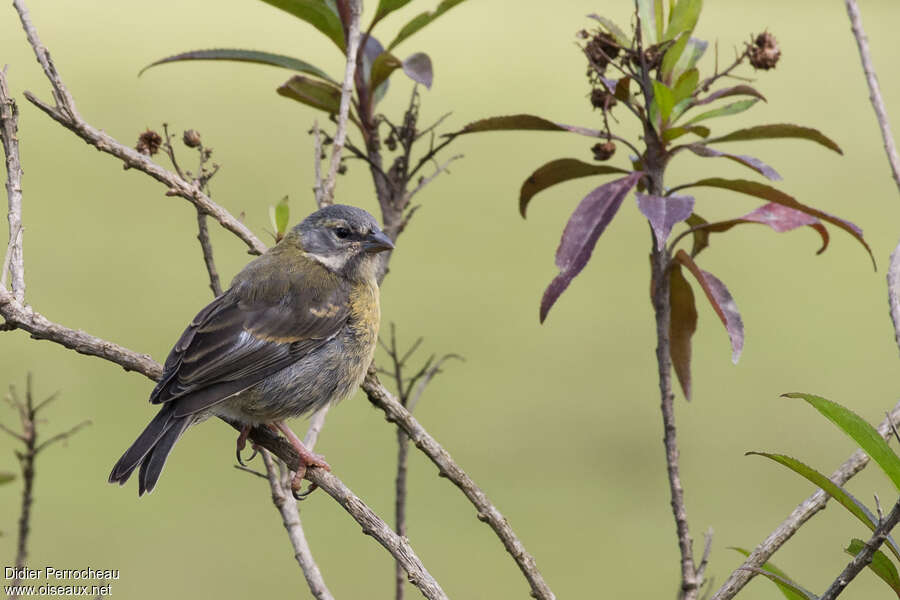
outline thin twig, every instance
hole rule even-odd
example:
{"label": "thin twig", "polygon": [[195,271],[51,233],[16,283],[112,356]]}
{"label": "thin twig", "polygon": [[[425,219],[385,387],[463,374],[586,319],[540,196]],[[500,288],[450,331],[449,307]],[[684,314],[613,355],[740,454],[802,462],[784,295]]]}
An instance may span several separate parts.
{"label": "thin twig", "polygon": [[199,208],[197,211],[198,233],[197,239],[200,243],[204,260],[210,281],[210,288],[216,297],[222,294],[222,289],[220,279],[216,267],[213,255],[213,250],[208,231],[206,216]]}
{"label": "thin twig", "polygon": [[80,116],[71,95],[63,83],[50,57],[48,50],[41,43],[23,0],[14,0],[13,3],[18,13],[30,44],[52,87],[55,107],[44,103],[29,92],[25,92],[26,98],[56,121],[99,150],[120,159],[127,167],[140,170],[168,187],[166,195],[183,197],[234,234],[248,246],[251,253],[262,254],[267,247],[241,222],[223,208],[211,200],[196,183],[187,180],[153,162],[150,158],[119,142],[104,132],[93,127]]}
{"label": "thin twig", "polygon": [[315,120],[313,125],[314,147],[314,195],[317,207],[321,208],[325,206],[323,191],[323,184],[321,174],[322,144],[321,135],[317,120]]}
{"label": "thin twig", "polygon": [[[824,509],[830,497],[823,490],[818,490],[801,503],[767,538],[754,549],[741,566],[733,572],[712,597],[711,600],[731,600],[750,580],[756,574],[742,569],[759,568],[800,529],[800,527],[818,512]],[[863,451],[858,449],[830,476],[831,481],[841,486],[866,467],[870,459]],[[900,402],[898,402],[886,418],[877,428],[878,433],[886,440],[891,434],[891,423],[900,421]]]}
{"label": "thin twig", "polygon": [[337,123],[337,128],[333,143],[330,167],[328,175],[323,185],[322,203],[331,205],[334,201],[334,190],[342,153],[347,133],[348,120],[359,51],[360,37],[360,19],[362,11],[362,5],[361,0],[349,0],[350,18],[347,39],[347,58]]}
{"label": "thin twig", "polygon": [[[550,600],[556,597],[544,580],[536,565],[534,559],[517,537],[502,513],[492,504],[486,495],[465,472],[456,463],[450,455],[421,425],[380,382],[375,374],[370,370],[362,386],[370,401],[385,413],[385,418],[401,427],[411,440],[438,467],[440,475],[447,478],[456,485],[476,508],[478,519],[488,524],[495,532],[522,572],[529,583],[533,596],[539,600]],[[319,469],[312,469],[317,473]]]}
{"label": "thin twig", "polygon": [[880,521],[869,540],[865,542],[864,547],[845,568],[821,597],[820,600],[833,600],[838,597],[850,582],[867,566],[871,563],[874,554],[885,541],[891,531],[900,521],[900,499],[898,501],[886,518]]}
{"label": "thin twig", "polygon": [[463,158],[463,154],[458,154],[451,157],[442,164],[437,164],[433,173],[426,177],[420,177],[415,188],[407,192],[403,202],[404,206],[409,203],[414,196],[443,172],[449,172],[448,168],[451,163],[459,159]]}
{"label": "thin twig", "polygon": [[22,204],[22,179],[23,171],[21,167],[17,135],[18,127],[18,110],[15,102],[10,95],[6,77],[6,66],[0,72],[0,140],[4,149],[7,178],[6,187],[8,202],[9,244],[3,263],[2,278],[2,287],[6,290],[7,272],[11,275],[11,287],[14,298],[20,303],[24,303],[25,291],[23,245]]}

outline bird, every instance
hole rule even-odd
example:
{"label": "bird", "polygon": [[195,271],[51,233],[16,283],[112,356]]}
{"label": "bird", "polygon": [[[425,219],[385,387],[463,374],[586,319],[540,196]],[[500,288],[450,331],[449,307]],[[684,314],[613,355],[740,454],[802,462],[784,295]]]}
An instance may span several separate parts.
{"label": "bird", "polygon": [[374,356],[380,320],[380,305],[378,280],[379,253],[394,249],[393,242],[367,211],[352,206],[335,204],[316,210],[284,235],[282,240],[248,264],[236,275],[229,288],[196,314],[168,355],[161,376],[150,395],[150,402],[162,408],[113,467],[108,482],[123,485],[138,468],[139,496],[152,491],[176,442],[190,426],[214,415],[242,425],[236,446],[238,459],[252,427],[261,425],[283,434],[300,455],[300,465],[291,483],[296,495],[307,467],[330,468],[322,457],[308,450],[284,420],[306,414],[344,398],[360,385]]}

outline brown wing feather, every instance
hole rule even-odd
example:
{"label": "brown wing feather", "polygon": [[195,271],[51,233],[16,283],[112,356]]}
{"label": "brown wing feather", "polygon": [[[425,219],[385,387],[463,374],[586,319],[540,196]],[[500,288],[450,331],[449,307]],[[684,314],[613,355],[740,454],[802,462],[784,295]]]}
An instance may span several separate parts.
{"label": "brown wing feather", "polygon": [[166,361],[163,375],[150,397],[152,403],[178,402],[178,415],[190,414],[204,409],[248,387],[300,359],[338,333],[347,320],[349,285],[317,263],[299,256],[304,263],[297,269],[282,269],[283,261],[275,261],[269,253],[250,263],[235,279],[231,288],[198,313],[173,348]]}

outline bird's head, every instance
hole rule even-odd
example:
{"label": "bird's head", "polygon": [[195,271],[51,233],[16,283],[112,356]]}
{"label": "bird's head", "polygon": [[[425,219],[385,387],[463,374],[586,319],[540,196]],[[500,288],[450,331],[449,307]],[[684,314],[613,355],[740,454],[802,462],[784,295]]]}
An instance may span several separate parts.
{"label": "bird's head", "polygon": [[289,236],[300,248],[306,256],[314,260],[333,272],[353,279],[374,277],[377,253],[393,249],[394,245],[390,239],[379,227],[374,217],[365,210],[347,205],[331,205],[312,213],[293,229]]}

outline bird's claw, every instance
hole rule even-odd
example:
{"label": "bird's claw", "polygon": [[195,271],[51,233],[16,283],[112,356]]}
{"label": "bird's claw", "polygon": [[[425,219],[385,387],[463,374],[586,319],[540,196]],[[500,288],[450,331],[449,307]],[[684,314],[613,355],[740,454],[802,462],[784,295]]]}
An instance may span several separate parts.
{"label": "bird's claw", "polygon": [[[242,448],[238,447],[236,451],[236,457],[237,461],[241,466],[245,467],[247,466],[241,456]],[[252,455],[247,459],[247,463],[253,460],[257,456],[258,452],[258,448],[255,444],[251,444],[252,450]]]}

